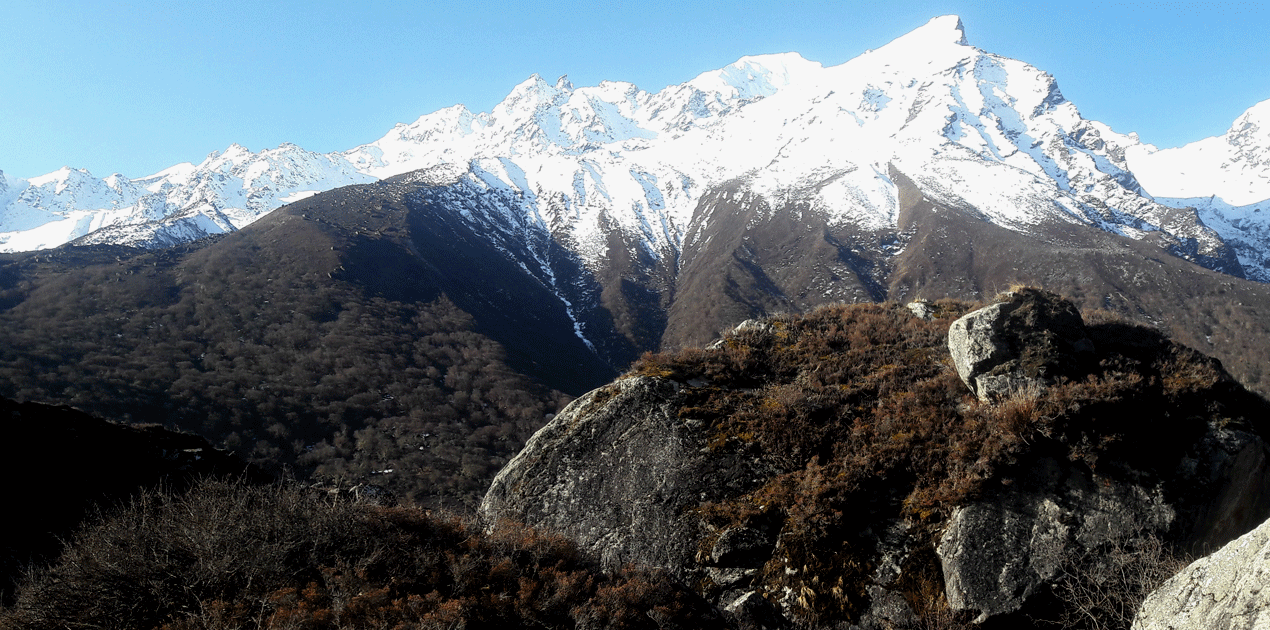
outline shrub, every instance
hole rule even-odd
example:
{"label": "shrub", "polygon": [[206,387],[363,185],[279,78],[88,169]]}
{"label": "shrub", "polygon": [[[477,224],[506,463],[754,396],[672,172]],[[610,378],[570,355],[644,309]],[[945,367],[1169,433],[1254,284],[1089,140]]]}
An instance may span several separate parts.
{"label": "shrub", "polygon": [[1164,540],[1147,532],[1122,532],[1121,536],[1097,549],[1090,550],[1060,566],[1060,578],[1053,588],[1053,594],[1060,603],[1061,615],[1055,624],[1066,629],[1110,630],[1129,630],[1139,608],[1148,595],[1188,565],[1191,559],[1180,553]]}
{"label": "shrub", "polygon": [[233,628],[319,630],[350,628],[573,628],[577,627],[654,628],[659,617],[710,628],[720,623],[702,601],[660,573],[632,568],[608,575],[564,539],[506,522],[486,532],[454,517],[437,516],[417,509],[368,507],[296,486],[256,487],[209,481],[183,497],[148,492],[124,510],[81,530],[55,565],[30,577],[19,591],[16,605],[0,613],[0,626],[35,630],[73,627],[110,629],[225,630]]}

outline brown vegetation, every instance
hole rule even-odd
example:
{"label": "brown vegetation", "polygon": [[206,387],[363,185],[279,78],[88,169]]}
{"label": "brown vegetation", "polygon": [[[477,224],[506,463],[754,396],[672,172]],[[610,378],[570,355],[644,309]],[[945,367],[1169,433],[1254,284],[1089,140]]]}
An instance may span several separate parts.
{"label": "brown vegetation", "polygon": [[[778,522],[777,546],[756,584],[769,594],[793,591],[804,621],[814,624],[857,617],[869,601],[864,588],[873,570],[875,527],[899,517],[923,526],[933,545],[939,526],[956,506],[1007,488],[1040,456],[1064,459],[1095,478],[1130,478],[1145,472],[1165,476],[1212,421],[1264,432],[1267,402],[1241,388],[1214,360],[1172,343],[1154,330],[1107,320],[1088,329],[1101,362],[1084,378],[1065,380],[1042,391],[1025,391],[997,404],[982,404],[972,397],[953,369],[945,345],[949,322],[972,305],[943,301],[933,321],[918,320],[900,305],[828,306],[806,316],[786,316],[727,336],[713,348],[645,356],[631,371],[694,383],[680,415],[708,422],[712,449],[744,449],[785,471],[748,493],[698,507],[706,531]],[[915,583],[907,597],[929,610],[927,588]],[[706,551],[714,541],[707,535],[700,543]]]}
{"label": "brown vegetation", "polygon": [[564,539],[505,523],[485,533],[459,520],[412,509],[363,507],[298,487],[257,487],[213,481],[182,497],[148,492],[122,512],[85,528],[74,538],[58,564],[33,576],[19,593],[16,605],[0,612],[0,626],[28,630],[74,628],[182,630],[388,628],[613,628],[712,627],[720,624],[707,605],[654,571],[628,569],[605,575]]}

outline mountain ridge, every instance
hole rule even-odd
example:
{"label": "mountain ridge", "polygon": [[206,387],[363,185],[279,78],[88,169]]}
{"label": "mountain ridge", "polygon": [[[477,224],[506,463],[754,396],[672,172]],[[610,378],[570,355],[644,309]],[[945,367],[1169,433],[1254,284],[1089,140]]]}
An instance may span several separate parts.
{"label": "mountain ridge", "polygon": [[[813,192],[822,208],[844,219],[894,224],[894,190],[883,174],[892,161],[942,203],[976,207],[988,220],[1022,230],[1048,217],[1090,223],[1131,238],[1163,233],[1173,254],[1229,274],[1270,281],[1270,228],[1258,209],[1182,202],[1180,197],[1152,198],[1138,181],[1135,165],[1154,186],[1167,153],[1086,119],[1062,96],[1053,77],[1023,62],[1000,57],[969,45],[960,18],[943,15],[882,47],[828,69],[795,53],[752,56],[652,94],[622,81],[575,89],[565,76],[553,84],[534,74],[489,112],[473,113],[460,104],[396,126],[380,139],[343,152],[316,154],[287,143],[255,154],[235,144],[196,165],[182,164],[133,181],[116,174],[99,181],[71,168],[28,180],[8,180],[0,222],[0,247],[14,251],[54,246],[70,240],[158,247],[240,228],[277,207],[320,191],[446,164],[493,173],[486,184],[532,198],[524,213],[541,216],[555,238],[570,240],[590,265],[603,255],[608,229],[620,229],[652,251],[679,250],[696,201],[710,187],[738,177],[751,179],[768,196]],[[1254,176],[1270,172],[1270,161],[1245,160],[1243,168]],[[1246,134],[1252,153],[1270,151],[1270,138]]]}

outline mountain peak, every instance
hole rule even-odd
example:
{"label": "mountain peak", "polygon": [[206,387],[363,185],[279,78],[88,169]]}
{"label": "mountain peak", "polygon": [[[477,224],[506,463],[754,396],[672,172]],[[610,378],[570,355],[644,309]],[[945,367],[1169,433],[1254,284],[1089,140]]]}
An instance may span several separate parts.
{"label": "mountain peak", "polygon": [[911,32],[910,35],[921,34],[924,39],[928,37],[934,40],[941,40],[960,45],[969,45],[965,36],[963,23],[958,15],[945,15],[933,18],[923,26]]}
{"label": "mountain peak", "polygon": [[1237,118],[1233,126],[1235,128],[1242,128],[1248,125],[1253,125],[1266,128],[1266,132],[1270,132],[1270,99],[1266,99],[1252,106]]}
{"label": "mountain peak", "polygon": [[879,50],[899,48],[904,49],[926,49],[943,45],[958,46],[969,46],[961,19],[955,15],[946,15],[933,18],[923,25],[895,39]]}
{"label": "mountain peak", "polygon": [[532,73],[526,80],[515,86],[505,99],[496,107],[495,111],[502,110],[506,112],[522,107],[532,108],[540,104],[548,104],[552,102],[563,94],[567,96],[568,90],[563,88],[559,85],[553,86],[536,73]]}
{"label": "mountain peak", "polygon": [[742,98],[772,95],[784,87],[811,73],[821,70],[823,66],[818,62],[807,60],[797,53],[789,52],[744,57],[718,70],[703,73],[685,84],[705,92],[734,93]]}
{"label": "mountain peak", "polygon": [[53,182],[64,183],[77,174],[92,176],[84,169],[73,169],[68,166],[64,166],[59,169],[41,176],[34,177],[27,179],[33,186],[40,186]]}
{"label": "mountain peak", "polygon": [[929,64],[953,65],[974,53],[974,49],[968,44],[960,17],[954,15],[946,15],[931,19],[925,24],[893,40],[880,48],[867,52],[856,59],[864,65],[878,64],[883,67],[904,67],[924,74]]}

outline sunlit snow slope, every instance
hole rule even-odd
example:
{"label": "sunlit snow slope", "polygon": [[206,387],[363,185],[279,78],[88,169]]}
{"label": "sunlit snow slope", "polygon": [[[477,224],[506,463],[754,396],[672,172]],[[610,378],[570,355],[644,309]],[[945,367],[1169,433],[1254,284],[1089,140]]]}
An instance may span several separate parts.
{"label": "sunlit snow slope", "polygon": [[1205,139],[1177,148],[1160,150],[1148,144],[1134,145],[1127,153],[1130,165],[1147,191],[1163,204],[1176,207],[1195,207],[1204,223],[1218,232],[1236,251],[1249,277],[1270,283],[1270,99],[1255,105],[1235,120],[1225,135]]}
{"label": "sunlit snow slope", "polygon": [[[885,46],[829,69],[792,53],[751,57],[652,94],[622,81],[577,88],[563,77],[553,83],[533,75],[490,112],[473,113],[457,105],[397,126],[381,139],[342,153],[316,155],[289,144],[255,154],[235,145],[197,165],[184,164],[136,181],[115,174],[102,180],[71,168],[28,180],[0,179],[0,247],[10,252],[54,246],[72,240],[161,246],[242,227],[275,207],[315,192],[427,168],[465,191],[455,199],[498,198],[498,202],[453,208],[474,223],[510,226],[489,237],[497,241],[553,239],[593,265],[606,256],[614,232],[652,259],[673,260],[692,239],[709,237],[709,221],[693,215],[705,191],[729,181],[779,206],[792,200],[836,223],[850,223],[866,230],[895,230],[898,194],[887,173],[893,168],[909,177],[932,201],[973,211],[984,220],[1016,231],[1037,231],[1050,222],[1084,224],[1133,238],[1149,238],[1171,253],[1223,272],[1268,281],[1270,242],[1261,207],[1270,166],[1265,102],[1241,118],[1228,136],[1162,152],[1083,117],[1062,95],[1051,76],[1025,63],[997,56],[969,45],[958,17],[944,15]],[[1215,155],[1195,178],[1167,166],[1192,161],[1169,151]],[[1171,188],[1135,175],[1138,165]],[[1248,182],[1260,182],[1239,195],[1230,192]]]}

